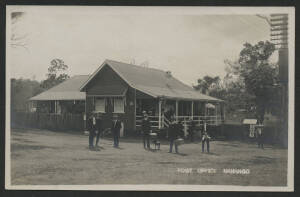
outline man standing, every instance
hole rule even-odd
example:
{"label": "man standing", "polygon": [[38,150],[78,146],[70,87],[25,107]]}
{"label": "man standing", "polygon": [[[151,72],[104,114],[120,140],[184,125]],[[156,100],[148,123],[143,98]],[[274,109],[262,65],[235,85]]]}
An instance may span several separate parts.
{"label": "man standing", "polygon": [[88,121],[88,125],[89,137],[89,148],[90,150],[94,150],[94,144],[93,146],[94,140],[96,129],[96,118],[94,114],[93,114],[89,117]]}
{"label": "man standing", "polygon": [[112,126],[111,128],[114,140],[114,146],[115,148],[119,147],[119,142],[120,132],[121,126],[122,128],[121,121],[120,121],[118,116],[116,113],[114,116],[114,120],[112,122]]}
{"label": "man standing", "polygon": [[[147,146],[148,149],[150,149],[150,141],[149,137],[150,138],[149,134],[151,129],[151,124],[149,118],[147,114],[144,114],[144,117],[141,124],[141,128],[143,133],[143,142],[145,150]],[[147,141],[147,145],[146,143]]]}
{"label": "man standing", "polygon": [[207,132],[207,126],[205,121],[203,124],[202,139],[202,154],[204,151],[205,142],[207,145],[207,151],[209,154],[209,147],[210,137]]}
{"label": "man standing", "polygon": [[258,144],[258,148],[260,148],[264,149],[264,142],[263,129],[263,125],[259,124],[257,127],[257,136]]}
{"label": "man standing", "polygon": [[172,118],[171,123],[169,126],[169,130],[168,133],[170,142],[170,146],[169,153],[172,153],[173,145],[174,143],[175,147],[175,152],[178,153],[178,148],[176,143],[175,145],[174,141],[177,139],[178,133],[177,134],[178,128],[178,126],[174,118]]}
{"label": "man standing", "polygon": [[100,114],[98,114],[96,120],[96,142],[95,146],[98,147],[99,147],[98,145],[100,138],[100,136],[102,132],[102,127],[101,129],[102,124],[102,120],[101,119]]}

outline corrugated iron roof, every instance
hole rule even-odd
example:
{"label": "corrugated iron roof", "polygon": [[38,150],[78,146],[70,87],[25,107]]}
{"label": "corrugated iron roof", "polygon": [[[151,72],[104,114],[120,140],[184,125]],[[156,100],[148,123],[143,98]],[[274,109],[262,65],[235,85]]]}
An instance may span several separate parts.
{"label": "corrugated iron roof", "polygon": [[89,75],[76,75],[65,81],[57,85],[42,93],[31,98],[29,99],[32,100],[85,100],[85,92],[80,92],[80,88],[83,83],[89,78]]}
{"label": "corrugated iron roof", "polygon": [[30,100],[85,100],[85,92],[82,92],[87,84],[92,80],[103,67],[107,65],[111,67],[123,80],[127,82],[129,86],[147,94],[153,97],[161,97],[173,99],[199,100],[214,101],[222,101],[222,100],[209,96],[202,94],[195,90],[191,87],[183,83],[169,74],[164,71],[157,69],[139,66],[120,62],[111,60],[107,60],[91,75],[79,75],[75,76],[52,88],[38,95],[31,98]]}
{"label": "corrugated iron roof", "polygon": [[81,88],[82,91],[86,85],[96,76],[103,66],[108,65],[126,81],[130,86],[151,96],[155,97],[159,97],[195,100],[221,101],[222,100],[209,96],[202,94],[175,78],[164,71],[157,69],[139,66],[120,62],[111,60],[106,60],[90,77]]}

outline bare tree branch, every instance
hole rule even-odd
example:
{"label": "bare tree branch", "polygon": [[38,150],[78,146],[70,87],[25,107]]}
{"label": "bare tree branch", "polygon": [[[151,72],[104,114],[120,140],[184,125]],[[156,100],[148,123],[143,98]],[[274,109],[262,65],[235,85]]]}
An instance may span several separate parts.
{"label": "bare tree branch", "polygon": [[260,18],[265,19],[268,24],[271,25],[271,23],[268,17],[263,15],[257,14],[255,15]]}

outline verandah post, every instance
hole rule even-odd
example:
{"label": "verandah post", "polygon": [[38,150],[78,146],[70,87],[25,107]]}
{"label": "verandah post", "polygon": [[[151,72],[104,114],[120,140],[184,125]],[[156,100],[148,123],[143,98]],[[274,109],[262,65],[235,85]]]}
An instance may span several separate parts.
{"label": "verandah post", "polygon": [[215,110],[216,122],[216,127],[218,123],[218,119],[217,115],[218,117],[217,111],[218,107],[218,103],[217,102],[215,106]]}
{"label": "verandah post", "polygon": [[159,99],[159,123],[158,128],[161,129],[161,122],[162,118],[160,117],[162,117],[161,114],[161,107],[162,101],[163,100]]}
{"label": "verandah post", "polygon": [[83,119],[84,119],[84,131],[88,130],[87,129],[87,102],[88,98],[87,100],[87,94],[85,97],[85,102],[84,100],[85,104],[85,111]]}
{"label": "verandah post", "polygon": [[134,130],[136,130],[136,115],[137,117],[136,112],[137,108],[136,107],[137,103],[136,94],[136,89],[134,89]]}
{"label": "verandah post", "polygon": [[192,101],[191,104],[191,117],[193,120],[194,110],[194,101]]}
{"label": "verandah post", "polygon": [[207,112],[206,105],[207,102],[204,102],[204,122],[202,123],[206,122],[206,116]]}
{"label": "verandah post", "polygon": [[178,121],[178,100],[176,100],[176,107],[175,111],[176,121]]}

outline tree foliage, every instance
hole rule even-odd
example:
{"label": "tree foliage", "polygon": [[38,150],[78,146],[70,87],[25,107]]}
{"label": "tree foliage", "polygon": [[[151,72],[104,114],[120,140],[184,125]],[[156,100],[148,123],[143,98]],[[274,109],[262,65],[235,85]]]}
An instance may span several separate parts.
{"label": "tree foliage", "polygon": [[11,103],[12,111],[25,111],[27,106],[27,103],[28,99],[42,92],[43,90],[44,89],[40,87],[40,83],[37,81],[28,79],[24,79],[20,78],[21,79],[13,79],[15,78],[11,79]]}
{"label": "tree foliage", "polygon": [[48,72],[46,75],[47,79],[43,81],[42,80],[41,87],[43,87],[45,89],[49,89],[54,86],[64,81],[69,78],[70,78],[68,74],[64,73],[67,71],[68,67],[64,62],[63,60],[59,59],[54,59],[49,63],[51,64],[49,68],[48,67]]}
{"label": "tree foliage", "polygon": [[196,82],[198,82],[197,85],[194,86],[195,89],[198,90],[204,94],[209,94],[210,89],[211,90],[215,90],[213,89],[219,88],[221,79],[220,78],[219,76],[213,77],[207,75],[205,76],[201,79],[201,78]]}
{"label": "tree foliage", "polygon": [[238,68],[238,74],[244,82],[246,91],[250,94],[253,94],[255,97],[256,111],[258,119],[263,123],[265,111],[269,106],[270,102],[276,93],[277,89],[274,85],[277,81],[278,73],[278,66],[270,63],[269,59],[275,50],[275,45],[267,41],[266,42],[260,41],[256,45],[252,45],[246,42],[240,54],[238,62],[240,66]]}
{"label": "tree foliage", "polygon": [[265,42],[261,41],[254,45],[246,43],[240,53],[237,61],[224,60],[225,66],[226,75],[222,80],[218,77],[214,77],[206,76],[201,79],[198,79],[198,84],[194,87],[195,89],[226,101],[227,107],[227,112],[233,112],[237,110],[244,110],[250,113],[255,113],[260,122],[263,122],[265,111],[268,110],[273,113],[278,113],[278,102],[280,95],[278,88],[273,84],[277,84],[278,70],[278,65],[270,63],[270,58],[275,50],[275,46],[271,43],[267,41]]}

